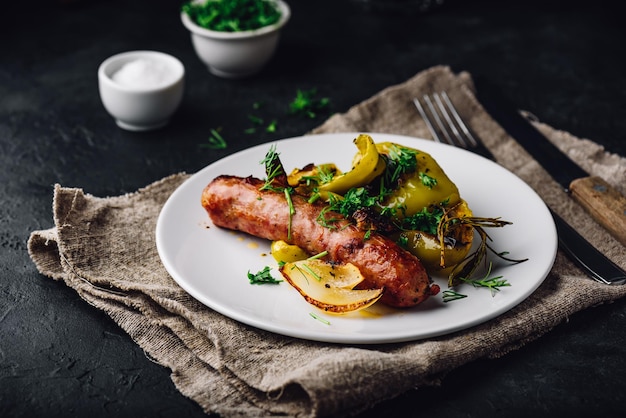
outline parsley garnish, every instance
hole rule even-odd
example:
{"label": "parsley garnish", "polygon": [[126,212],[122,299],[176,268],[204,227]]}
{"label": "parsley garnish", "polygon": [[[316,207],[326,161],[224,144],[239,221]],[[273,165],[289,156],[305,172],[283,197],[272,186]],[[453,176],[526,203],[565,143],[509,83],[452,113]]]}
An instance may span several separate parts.
{"label": "parsley garnish", "polygon": [[248,271],[247,276],[251,284],[277,284],[283,281],[282,280],[278,280],[273,277],[270,272],[270,266],[265,266],[262,270],[254,274]]}

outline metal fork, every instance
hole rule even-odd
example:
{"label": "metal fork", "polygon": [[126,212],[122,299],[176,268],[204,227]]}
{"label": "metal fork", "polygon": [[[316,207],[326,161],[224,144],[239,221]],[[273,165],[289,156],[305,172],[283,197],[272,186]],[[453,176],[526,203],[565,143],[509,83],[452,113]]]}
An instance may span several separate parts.
{"label": "metal fork", "polygon": [[[427,106],[423,106],[417,97],[413,99],[414,104],[428,127],[435,141],[467,149],[495,161],[494,156],[470,130],[462,119],[445,91],[440,93],[433,93],[431,98],[426,94],[421,98]],[[587,273],[592,279],[605,284],[626,284],[626,273],[601,253],[572,228],[569,224],[551,209],[549,209],[554,219],[557,230],[559,242],[559,247],[567,256]]]}
{"label": "metal fork", "polygon": [[493,155],[481,142],[476,139],[459,114],[445,91],[438,93],[433,93],[431,97],[425,94],[422,99],[426,106],[423,106],[417,98],[412,99],[422,118],[425,122],[435,141],[467,149],[479,154],[490,159],[495,160]]}

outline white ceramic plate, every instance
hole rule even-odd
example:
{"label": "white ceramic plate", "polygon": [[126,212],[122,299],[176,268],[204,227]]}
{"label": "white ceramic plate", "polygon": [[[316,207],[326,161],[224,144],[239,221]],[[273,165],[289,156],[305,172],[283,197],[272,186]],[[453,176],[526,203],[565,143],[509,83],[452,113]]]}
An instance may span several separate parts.
{"label": "white ceramic plate", "polygon": [[[552,267],[557,252],[557,237],[554,222],[545,204],[529,186],[513,174],[491,161],[464,150],[426,140],[386,134],[371,134],[375,142],[390,141],[429,152],[457,185],[476,216],[499,217],[514,223],[503,228],[491,228],[487,231],[493,239],[492,245],[497,252],[508,251],[511,258],[529,258],[526,262],[518,264],[503,263],[493,256],[494,264],[493,275],[502,275],[511,285],[493,294],[487,289],[464,285],[457,290],[469,297],[444,304],[441,293],[415,308],[398,310],[376,304],[364,311],[342,315],[325,314],[310,305],[286,281],[276,285],[253,285],[248,282],[247,272],[255,273],[270,265],[274,277],[281,278],[276,263],[270,255],[269,242],[213,226],[200,203],[201,191],[212,179],[221,174],[266,177],[260,162],[274,144],[287,171],[312,163],[335,162],[342,170],[349,170],[351,161],[357,150],[353,143],[356,133],[342,133],[300,137],[264,144],[233,154],[206,167],[184,182],[171,196],[162,209],[157,223],[156,240],[158,251],[164,266],[178,284],[193,297],[221,314],[254,327],[284,335],[323,342],[363,344],[399,342],[427,338],[466,329],[498,316],[525,300],[543,281]],[[435,282],[446,290],[446,278],[434,277]],[[311,312],[329,322],[312,318]]]}

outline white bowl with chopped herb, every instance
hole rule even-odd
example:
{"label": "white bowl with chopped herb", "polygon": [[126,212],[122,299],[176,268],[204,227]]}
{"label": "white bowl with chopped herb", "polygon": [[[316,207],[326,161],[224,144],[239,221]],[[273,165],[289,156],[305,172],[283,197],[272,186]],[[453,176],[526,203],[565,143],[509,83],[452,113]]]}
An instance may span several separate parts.
{"label": "white bowl with chopped herb", "polygon": [[290,8],[283,0],[193,0],[183,4],[181,11],[181,19],[185,27],[190,31],[193,46],[200,59],[205,63],[212,74],[226,78],[244,78],[258,73],[269,61],[275,52],[280,38],[280,31],[290,18]]}

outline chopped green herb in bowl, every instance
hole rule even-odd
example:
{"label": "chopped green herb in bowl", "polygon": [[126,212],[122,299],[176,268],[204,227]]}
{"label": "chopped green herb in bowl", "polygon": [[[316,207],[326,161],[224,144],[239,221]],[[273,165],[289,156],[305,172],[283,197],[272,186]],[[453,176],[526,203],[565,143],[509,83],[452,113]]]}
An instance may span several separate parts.
{"label": "chopped green herb in bowl", "polygon": [[260,71],[274,54],[278,44],[281,29],[290,20],[290,7],[282,0],[192,0],[183,4],[180,14],[183,25],[190,31],[193,46],[200,60],[205,63],[212,74],[227,78],[241,78],[250,76]]}
{"label": "chopped green herb in bowl", "polygon": [[277,23],[280,19],[281,15],[281,10],[274,1],[260,0],[207,0],[202,2],[194,1],[190,1],[183,4],[182,11],[188,15],[195,23],[202,27],[210,30],[228,32],[234,32],[254,30]]}

